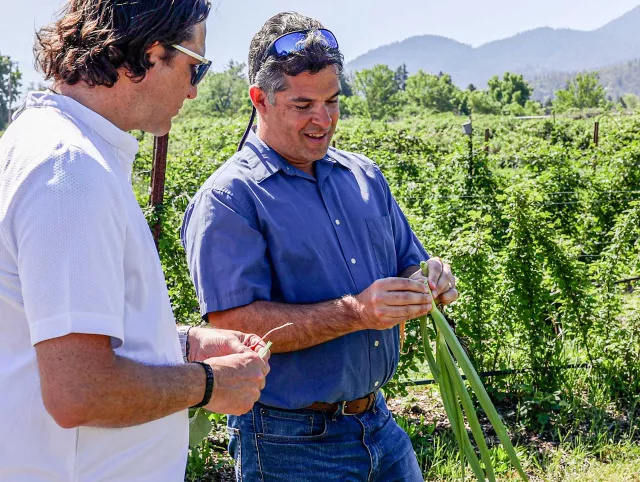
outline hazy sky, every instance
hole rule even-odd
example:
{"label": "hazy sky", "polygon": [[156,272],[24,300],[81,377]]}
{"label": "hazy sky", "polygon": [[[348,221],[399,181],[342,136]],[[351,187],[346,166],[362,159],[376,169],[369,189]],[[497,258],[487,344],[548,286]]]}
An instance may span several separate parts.
{"label": "hazy sky", "polygon": [[[375,47],[416,35],[431,34],[446,36],[475,46],[541,26],[587,30],[594,29],[620,16],[640,4],[640,0],[508,0],[325,0],[321,1],[299,0],[213,0],[214,9],[208,20],[207,57],[213,59],[215,70],[222,70],[229,60],[246,61],[248,45],[253,35],[269,17],[281,11],[294,10],[316,18],[335,33],[347,61]],[[33,68],[32,49],[34,30],[52,19],[64,0],[0,0],[0,54],[9,56],[18,63],[23,73],[23,86],[42,79]]]}

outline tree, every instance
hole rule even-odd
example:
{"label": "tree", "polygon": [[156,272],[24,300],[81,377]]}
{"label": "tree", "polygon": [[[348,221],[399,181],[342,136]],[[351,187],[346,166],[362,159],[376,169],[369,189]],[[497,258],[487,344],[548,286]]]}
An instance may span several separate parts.
{"label": "tree", "polygon": [[354,91],[365,99],[368,113],[372,119],[384,119],[393,118],[397,115],[401,102],[398,85],[396,81],[396,73],[385,65],[379,64],[370,69],[365,69],[360,71],[355,74],[354,83]]}
{"label": "tree", "polygon": [[637,95],[630,93],[623,95],[620,99],[621,103],[626,107],[624,108],[634,111],[638,110],[640,106],[640,99]]}
{"label": "tree", "polygon": [[342,71],[339,78],[340,82],[341,95],[345,97],[351,97],[353,94],[353,90],[352,86],[353,82],[353,75],[349,74],[346,74]]}
{"label": "tree", "polygon": [[10,108],[13,108],[19,96],[19,89],[21,85],[20,79],[22,75],[15,64],[11,61],[10,57],[0,55],[0,130],[4,129],[9,121],[9,116]]}
{"label": "tree", "polygon": [[438,112],[459,112],[462,101],[462,93],[458,87],[454,85],[450,75],[442,73],[438,76],[426,73],[420,69],[417,74],[412,75],[407,79],[406,86],[406,95],[409,102],[423,108],[432,110]]}
{"label": "tree", "polygon": [[580,73],[573,80],[567,81],[565,89],[556,92],[556,98],[554,105],[557,111],[561,112],[573,109],[584,109],[604,107],[607,103],[605,89],[599,82],[599,74],[596,72]]}
{"label": "tree", "polygon": [[477,114],[488,114],[497,115],[502,112],[502,104],[494,98],[489,92],[482,90],[476,90],[468,94],[468,103],[472,113]]}
{"label": "tree", "polygon": [[529,84],[524,80],[523,75],[513,74],[506,72],[501,80],[497,75],[493,77],[488,81],[489,95],[503,106],[507,106],[511,104],[517,104],[524,107],[532,94],[533,90]]}
{"label": "tree", "polygon": [[409,77],[406,65],[404,63],[396,69],[395,77],[395,81],[397,85],[399,90],[405,90],[408,77]]}
{"label": "tree", "polygon": [[183,109],[182,116],[187,117],[195,116],[200,117],[231,117],[239,115],[247,115],[251,110],[251,104],[248,92],[248,81],[244,73],[245,64],[231,61],[223,72],[210,72],[198,87],[198,96],[195,101],[186,103]]}

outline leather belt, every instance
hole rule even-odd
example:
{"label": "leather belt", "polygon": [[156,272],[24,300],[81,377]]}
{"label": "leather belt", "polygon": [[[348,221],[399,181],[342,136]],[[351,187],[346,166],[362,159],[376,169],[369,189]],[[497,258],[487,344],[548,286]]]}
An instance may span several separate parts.
{"label": "leather belt", "polygon": [[335,413],[339,411],[343,415],[359,415],[371,409],[375,402],[377,394],[377,391],[369,394],[362,398],[350,401],[332,403],[316,402],[305,408],[313,410],[325,411]]}

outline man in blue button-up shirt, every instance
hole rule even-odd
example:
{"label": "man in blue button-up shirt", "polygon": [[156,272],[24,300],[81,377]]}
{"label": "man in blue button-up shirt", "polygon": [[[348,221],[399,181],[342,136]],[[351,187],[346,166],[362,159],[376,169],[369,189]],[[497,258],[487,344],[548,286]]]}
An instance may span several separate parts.
{"label": "man in blue button-up shirt", "polygon": [[[399,323],[426,314],[433,303],[419,271],[420,261],[429,257],[410,228],[378,167],[366,157],[328,147],[339,117],[339,75],[343,61],[334,36],[315,20],[288,12],[271,18],[252,40],[249,59],[250,95],[258,114],[257,131],[250,131],[244,147],[209,178],[186,210],[182,236],[203,316],[214,326],[263,334],[285,323],[294,324],[272,334],[271,371],[259,402],[248,415],[228,418],[231,434],[230,449],[235,458],[238,480],[423,480],[408,438],[391,418],[379,389],[394,375],[399,355]],[[440,302],[449,303],[456,299],[455,280],[446,264],[434,257],[429,260],[431,289]]]}

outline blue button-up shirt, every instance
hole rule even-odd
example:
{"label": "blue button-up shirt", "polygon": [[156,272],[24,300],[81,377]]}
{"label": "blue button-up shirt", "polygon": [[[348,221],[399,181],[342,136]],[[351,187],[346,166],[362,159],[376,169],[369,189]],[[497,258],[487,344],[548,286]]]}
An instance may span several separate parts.
{"label": "blue button-up shirt", "polygon": [[[378,279],[393,276],[428,257],[391,194],[387,182],[377,166],[365,157],[331,148],[324,158],[315,162],[315,178],[294,167],[264,143],[252,131],[243,149],[224,164],[206,181],[187,208],[181,234],[202,314],[230,309],[260,300],[297,304],[315,303],[360,293]],[[288,409],[303,408],[317,401],[330,403],[359,398],[381,387],[393,376],[399,358],[399,329],[358,331],[300,351],[271,355],[271,370],[260,400],[263,404]]]}

